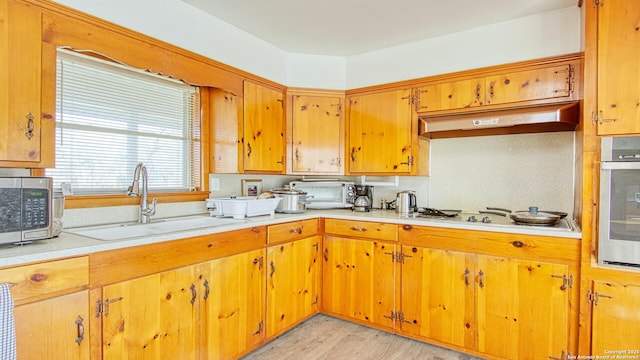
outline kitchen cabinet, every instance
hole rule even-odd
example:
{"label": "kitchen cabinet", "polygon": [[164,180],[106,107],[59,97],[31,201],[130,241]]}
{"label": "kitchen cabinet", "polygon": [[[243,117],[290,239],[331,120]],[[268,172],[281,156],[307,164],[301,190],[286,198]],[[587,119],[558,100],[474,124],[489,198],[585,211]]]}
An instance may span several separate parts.
{"label": "kitchen cabinet", "polygon": [[580,71],[580,64],[576,61],[564,61],[557,64],[547,65],[534,65],[524,66],[519,70],[511,69],[484,71],[480,71],[465,78],[451,81],[438,82],[416,88],[416,111],[420,113],[427,113],[434,112],[436,116],[449,111],[461,112],[491,110],[520,106],[561,102],[576,101],[580,99],[580,94],[576,86],[578,82],[576,73]]}
{"label": "kitchen cabinet", "polygon": [[42,45],[42,14],[34,8],[13,0],[1,0],[0,5],[0,167],[53,167],[53,153],[54,140],[52,132],[54,125],[53,110],[43,107],[43,103],[48,104],[53,102],[45,96],[56,96],[43,87],[43,52],[51,49]]}
{"label": "kitchen cabinet", "polygon": [[343,160],[345,132],[343,110],[343,98],[335,96],[293,95],[291,113],[291,140],[288,149],[291,166],[289,173],[296,174],[344,174],[344,168]]}
{"label": "kitchen cabinet", "polygon": [[207,97],[208,101],[202,103],[208,105],[209,113],[211,117],[210,146],[210,152],[211,156],[209,166],[211,173],[234,173],[242,172],[243,168],[242,163],[242,145],[240,140],[242,125],[242,97],[221,89],[208,88],[200,91]]}
{"label": "kitchen cabinet", "polygon": [[405,89],[372,94],[355,95],[348,97],[348,137],[347,152],[348,172],[353,175],[364,174],[410,174],[414,168],[413,132],[417,132],[412,122],[411,89]]}
{"label": "kitchen cabinet", "polygon": [[593,290],[589,291],[592,307],[592,317],[591,356],[605,356],[613,354],[613,351],[621,351],[615,355],[637,357],[640,353],[638,346],[640,342],[640,300],[640,286],[629,285],[613,282],[593,281]]}
{"label": "kitchen cabinet", "polygon": [[201,356],[211,359],[223,359],[235,357],[262,341],[264,334],[263,310],[264,302],[264,250],[252,251],[146,276],[109,285],[103,287],[103,359],[164,359],[168,358],[197,359]]}
{"label": "kitchen cabinet", "polygon": [[319,294],[319,266],[318,255],[322,237],[317,235],[303,239],[274,245],[267,248],[267,338],[271,338],[291,328],[310,316],[318,312]]}
{"label": "kitchen cabinet", "polygon": [[236,358],[250,349],[256,348],[265,338],[264,310],[265,298],[264,281],[265,277],[264,250],[259,249],[211,261],[198,266],[198,279],[200,283],[200,315],[201,337],[199,345],[200,351],[200,358],[213,359],[225,359]]}
{"label": "kitchen cabinet", "polygon": [[0,283],[12,283],[11,292],[15,306],[14,310],[17,354],[19,359],[47,359],[54,353],[58,358],[81,360],[90,358],[89,327],[89,299],[87,287],[89,282],[87,256],[69,259],[52,261],[36,264],[21,266],[0,270]]}
{"label": "kitchen cabinet", "polygon": [[243,105],[244,112],[243,129],[243,144],[244,148],[243,158],[244,170],[250,172],[285,173],[285,128],[284,105],[284,93],[249,81],[245,81]]}
{"label": "kitchen cabinet", "polygon": [[597,135],[615,135],[636,134],[640,133],[640,108],[638,102],[640,91],[640,38],[637,15],[640,10],[640,5],[637,1],[611,0],[595,2],[594,8],[587,10],[596,12],[597,22],[597,30],[593,32],[596,36],[588,36],[586,41],[589,49],[593,48],[597,53],[597,74],[596,78],[597,86],[597,104],[596,113],[592,116],[597,123]]}
{"label": "kitchen cabinet", "polygon": [[[530,236],[441,229],[405,225],[399,233],[399,240],[402,244],[401,284],[400,325],[403,333],[501,358],[522,359],[561,358],[570,352],[575,353],[576,344],[569,338],[576,330],[573,326],[577,315],[570,305],[577,295],[573,285],[579,251],[579,240],[571,244],[558,240]],[[559,250],[566,253],[552,255]]]}
{"label": "kitchen cabinet", "polygon": [[416,105],[416,111],[423,112],[456,109],[465,109],[472,108],[484,105],[485,97],[484,78],[471,79],[447,82],[424,86],[419,88],[416,93],[419,100]]}

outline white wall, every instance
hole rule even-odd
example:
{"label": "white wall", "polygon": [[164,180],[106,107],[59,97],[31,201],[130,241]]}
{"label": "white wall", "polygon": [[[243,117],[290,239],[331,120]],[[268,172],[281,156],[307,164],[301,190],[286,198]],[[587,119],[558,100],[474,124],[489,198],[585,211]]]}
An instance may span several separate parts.
{"label": "white wall", "polygon": [[580,51],[580,10],[577,6],[482,27],[466,31],[344,58],[287,53],[264,41],[179,0],[55,0],[60,3],[241,69],[288,86],[342,90],[485,66],[569,53]]}
{"label": "white wall", "polygon": [[349,89],[410,79],[500,64],[566,54],[580,51],[580,9],[576,6],[477,28],[443,36],[354,56],[348,57],[346,67],[347,85]]}

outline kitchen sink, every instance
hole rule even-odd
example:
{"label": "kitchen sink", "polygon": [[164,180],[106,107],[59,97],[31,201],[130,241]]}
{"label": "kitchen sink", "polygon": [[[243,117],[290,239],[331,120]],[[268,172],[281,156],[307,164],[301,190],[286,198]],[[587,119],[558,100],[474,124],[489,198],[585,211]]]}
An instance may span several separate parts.
{"label": "kitchen sink", "polygon": [[64,232],[68,233],[105,241],[118,240],[157,235],[176,232],[241,223],[245,221],[226,218],[218,218],[214,217],[197,215],[193,216],[164,219],[156,219],[149,223],[144,224],[140,223],[122,223],[82,227],[65,229]]}

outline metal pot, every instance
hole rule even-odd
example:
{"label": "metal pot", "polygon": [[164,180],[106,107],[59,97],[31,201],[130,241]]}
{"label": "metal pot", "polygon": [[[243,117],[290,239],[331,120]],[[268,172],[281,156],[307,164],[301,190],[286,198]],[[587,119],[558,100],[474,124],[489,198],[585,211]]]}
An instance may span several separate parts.
{"label": "metal pot", "polygon": [[561,214],[549,212],[540,212],[537,207],[529,207],[529,211],[519,211],[509,214],[511,219],[518,223],[540,225],[553,225],[559,221],[562,217]]}
{"label": "metal pot", "polygon": [[282,199],[276,208],[275,211],[279,213],[302,213],[306,211],[306,205],[310,203],[306,200],[311,196],[307,196],[307,192],[295,189],[283,188],[279,189],[274,189],[270,191],[274,196]]}

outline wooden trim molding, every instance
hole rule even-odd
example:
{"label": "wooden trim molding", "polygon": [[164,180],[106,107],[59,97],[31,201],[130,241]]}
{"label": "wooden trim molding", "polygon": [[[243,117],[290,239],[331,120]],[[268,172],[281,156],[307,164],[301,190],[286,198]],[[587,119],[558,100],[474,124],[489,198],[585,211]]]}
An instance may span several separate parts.
{"label": "wooden trim molding", "polygon": [[[131,205],[136,205],[140,203],[139,197],[130,197],[125,194],[115,194],[113,195],[77,195],[65,197],[65,209],[84,208]],[[158,203],[188,202],[193,201],[203,201],[209,197],[209,192],[203,191],[195,191],[193,192],[159,193],[155,193],[149,194],[149,198],[158,198]]]}

